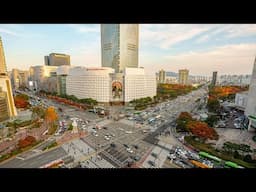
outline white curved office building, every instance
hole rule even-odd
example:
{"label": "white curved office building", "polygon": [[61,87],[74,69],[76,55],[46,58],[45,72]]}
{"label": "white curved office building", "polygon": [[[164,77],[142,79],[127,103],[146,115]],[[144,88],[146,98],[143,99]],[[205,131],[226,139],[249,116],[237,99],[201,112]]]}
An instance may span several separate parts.
{"label": "white curved office building", "polygon": [[75,95],[76,97],[80,99],[85,98],[92,98],[98,101],[99,102],[109,102],[110,94],[110,90],[109,90],[111,82],[110,77],[110,73],[114,73],[114,69],[110,68],[91,68],[79,67],[75,67],[71,69],[70,70],[66,79],[66,90],[68,95]]}
{"label": "white curved office building", "polygon": [[66,79],[66,89],[68,95],[75,95],[78,99],[87,98],[93,98],[99,102],[112,104],[115,103],[126,103],[134,99],[137,99],[145,97],[152,97],[156,95],[156,82],[155,75],[145,74],[144,68],[125,68],[124,73],[115,73],[115,69],[104,67],[94,68],[76,67],[71,69],[70,69]]}

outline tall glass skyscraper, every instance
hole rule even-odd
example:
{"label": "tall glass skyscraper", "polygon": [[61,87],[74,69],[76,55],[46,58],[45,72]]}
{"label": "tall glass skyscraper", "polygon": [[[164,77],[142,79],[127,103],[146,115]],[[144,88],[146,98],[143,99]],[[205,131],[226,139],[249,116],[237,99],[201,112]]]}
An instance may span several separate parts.
{"label": "tall glass skyscraper", "polygon": [[[3,115],[7,115],[10,117],[16,116],[17,114],[17,113],[14,102],[12,91],[11,83],[9,78],[7,74],[7,70],[5,60],[5,58],[3,46],[1,39],[1,36],[0,38],[0,86],[2,91],[5,92],[6,92],[6,98],[7,102],[8,114],[1,114]],[[0,112],[3,113],[3,112],[4,111]]]}
{"label": "tall glass skyscraper", "polygon": [[246,108],[245,113],[245,114],[249,119],[250,120],[249,123],[248,130],[253,130],[252,128],[256,129],[256,57],[255,59],[252,73],[251,80],[249,88],[248,99]]}
{"label": "tall glass skyscraper", "polygon": [[138,58],[139,36],[139,24],[101,24],[101,45],[102,63],[102,67],[110,67],[114,69],[116,73],[123,72],[126,67],[134,68],[138,68]]}
{"label": "tall glass skyscraper", "polygon": [[4,52],[1,38],[0,36],[0,75],[6,75],[7,74],[7,70],[5,60]]}

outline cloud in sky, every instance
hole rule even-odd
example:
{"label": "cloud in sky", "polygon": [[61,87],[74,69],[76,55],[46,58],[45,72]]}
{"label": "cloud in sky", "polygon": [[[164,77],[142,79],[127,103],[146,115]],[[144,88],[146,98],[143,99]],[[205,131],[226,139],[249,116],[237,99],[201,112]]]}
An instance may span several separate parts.
{"label": "cloud in sky", "polygon": [[200,34],[209,30],[215,26],[216,25],[202,25],[194,24],[196,25],[186,24],[187,25],[181,24],[171,24],[163,25],[154,28],[154,25],[150,24],[148,27],[146,23],[144,28],[142,24],[141,31],[141,41],[147,45],[152,44],[162,49],[167,49],[175,45],[176,44],[186,40],[188,40]]}
{"label": "cloud in sky", "polygon": [[2,28],[0,26],[0,34],[4,33],[8,35],[16,36],[20,37],[18,36],[22,36],[20,34],[8,29]]}
{"label": "cloud in sky", "polygon": [[213,70],[219,71],[219,74],[250,74],[252,70],[254,59],[256,55],[256,43],[254,44],[243,44],[227,45],[215,48],[207,51],[193,52],[185,53],[173,56],[166,56],[165,61],[162,65],[162,67],[175,71],[177,71],[182,68],[186,68],[190,70],[191,74],[199,75],[202,74],[211,75]]}
{"label": "cloud in sky", "polygon": [[100,25],[94,24],[86,24],[88,25],[84,24],[85,25],[81,24],[69,24],[68,26],[74,29],[76,29],[74,30],[80,33],[91,33],[89,32],[95,33],[96,31],[96,33],[100,32]]}

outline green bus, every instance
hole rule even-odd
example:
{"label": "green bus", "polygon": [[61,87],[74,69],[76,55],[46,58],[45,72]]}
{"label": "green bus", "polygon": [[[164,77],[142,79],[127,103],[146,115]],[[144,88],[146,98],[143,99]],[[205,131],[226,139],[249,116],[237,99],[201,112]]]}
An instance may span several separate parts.
{"label": "green bus", "polygon": [[228,168],[245,168],[235,163],[230,161],[226,161],[225,164],[225,166],[223,167]]}
{"label": "green bus", "polygon": [[221,161],[221,159],[215,156],[209,154],[209,153],[202,151],[200,151],[199,154],[199,156],[205,158],[216,161],[216,162],[220,163]]}

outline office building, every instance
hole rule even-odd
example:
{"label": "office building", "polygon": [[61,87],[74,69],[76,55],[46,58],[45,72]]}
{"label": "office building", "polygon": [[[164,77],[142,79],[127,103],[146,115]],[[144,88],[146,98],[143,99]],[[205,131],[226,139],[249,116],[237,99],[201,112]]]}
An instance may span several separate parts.
{"label": "office building", "polygon": [[109,89],[110,89],[111,84],[110,73],[114,73],[114,69],[110,68],[92,68],[78,67],[74,67],[69,70],[68,75],[66,79],[66,91],[68,95],[75,95],[76,97],[80,99],[87,98],[92,98],[98,101],[99,102],[109,102],[110,94],[111,93]]}
{"label": "office building", "polygon": [[66,65],[70,66],[70,56],[65,54],[57,53],[52,53],[48,56],[46,56],[44,57],[45,61],[45,65],[48,66],[59,66]]}
{"label": "office building", "polygon": [[5,58],[3,46],[2,41],[0,36],[0,75],[7,75],[7,69],[5,61]]}
{"label": "office building", "polygon": [[164,70],[162,68],[159,72],[159,83],[165,83],[166,74]]}
{"label": "office building", "polygon": [[92,98],[102,103],[106,103],[113,104],[118,103],[122,104],[127,103],[132,100],[141,98],[146,97],[152,97],[156,95],[156,84],[155,75],[146,74],[143,68],[125,68],[123,73],[115,73],[114,69],[110,68],[94,68],[76,67],[70,69],[67,77],[66,78],[66,87],[68,95],[74,95],[80,99],[85,98]]}
{"label": "office building", "polygon": [[189,84],[188,83],[189,70],[185,69],[181,69],[180,71],[179,69],[179,84],[185,85]]}
{"label": "office building", "polygon": [[7,93],[2,91],[2,87],[0,87],[0,122],[4,121],[9,119],[9,115],[7,101]]}
{"label": "office building", "polygon": [[178,78],[176,77],[170,76],[166,76],[165,79],[165,83],[170,84],[177,84],[178,82]]}
{"label": "office building", "polygon": [[247,105],[248,99],[248,91],[243,91],[245,92],[236,93],[235,100],[235,104],[236,108],[238,108],[240,110],[244,111]]}
{"label": "office building", "polygon": [[245,112],[245,115],[248,117],[249,121],[248,129],[249,131],[254,130],[256,129],[256,57],[255,59],[252,73],[250,85],[249,87],[248,100]]}
{"label": "office building", "polygon": [[31,66],[29,72],[30,70],[30,80],[34,83],[32,84],[36,87],[32,87],[37,90],[37,91],[42,90],[49,92],[57,92],[57,75],[56,71],[58,67],[59,66]]}
{"label": "office building", "polygon": [[25,71],[17,69],[12,69],[11,75],[11,79],[12,85],[14,89],[17,89],[21,87],[28,87],[29,73],[29,71]]}
{"label": "office building", "polygon": [[102,63],[102,67],[109,67],[115,69],[115,73],[122,73],[126,67],[131,68],[138,68],[138,60],[139,38],[139,24],[101,24],[101,49]]}
{"label": "office building", "polygon": [[214,86],[216,85],[217,77],[217,71],[214,71],[213,73],[211,85]]}
{"label": "office building", "polygon": [[57,71],[57,94],[60,95],[65,95],[67,94],[66,89],[66,80],[68,73],[70,69],[70,66],[64,66],[66,65],[58,67],[56,73]]}
{"label": "office building", "polygon": [[[13,96],[11,83],[7,73],[7,67],[6,67],[4,51],[2,42],[0,37],[0,87],[2,88],[1,91],[6,93],[6,96],[5,96],[7,104],[8,113],[9,117],[13,117],[17,115],[17,113],[14,102]],[[3,103],[3,100],[2,101]]]}
{"label": "office building", "polygon": [[[147,74],[143,68],[125,68],[124,73],[124,93],[123,91],[124,97],[124,102],[127,103],[135,99],[149,97],[153,98],[156,95],[157,85],[154,74]],[[113,88],[113,84],[112,82],[112,86]]]}
{"label": "office building", "polygon": [[233,85],[242,86],[246,86],[250,84],[251,76],[251,75],[246,74],[248,75],[222,75],[218,78],[217,79],[217,80],[219,84],[224,86],[227,85]]}

